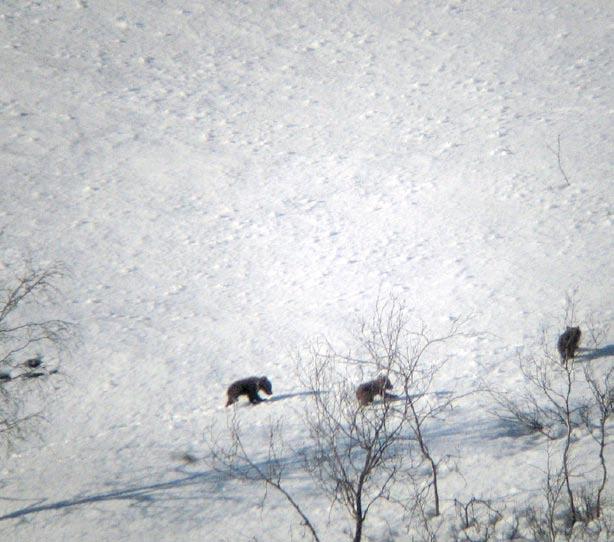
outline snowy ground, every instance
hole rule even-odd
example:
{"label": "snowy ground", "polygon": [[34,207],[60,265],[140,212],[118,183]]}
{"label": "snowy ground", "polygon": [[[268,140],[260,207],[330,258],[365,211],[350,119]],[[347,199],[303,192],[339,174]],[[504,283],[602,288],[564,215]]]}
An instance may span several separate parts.
{"label": "snowy ground", "polygon": [[[184,467],[178,457],[183,451],[204,455],[203,432],[210,422],[225,423],[224,391],[232,379],[267,373],[277,395],[298,390],[290,353],[318,334],[343,338],[357,314],[368,313],[380,292],[395,292],[436,329],[458,315],[474,313],[471,325],[483,338],[460,342],[442,386],[460,392],[472,389],[486,373],[508,386],[516,382],[515,352],[535,339],[543,325],[559,328],[566,293],[577,287],[581,321],[591,312],[603,323],[613,322],[614,276],[612,211],[614,4],[604,0],[468,1],[144,1],[4,1],[0,6],[0,114],[0,227],[3,231],[0,266],[9,271],[27,256],[39,263],[63,261],[72,269],[63,316],[81,324],[82,343],[64,367],[72,382],[55,393],[42,442],[26,442],[3,461],[0,512],[0,538],[7,540],[277,540],[300,539],[298,522],[276,498],[260,513],[261,487],[217,486],[202,462]],[[436,450],[453,450],[463,478],[450,471],[442,479],[444,498],[482,496],[513,507],[538,493],[544,452],[534,440],[498,435],[496,423],[466,402],[431,436]],[[329,523],[329,508],[305,479],[293,484],[326,540],[344,540],[349,525],[341,514]],[[305,438],[298,415],[305,399],[297,397],[239,412],[259,430],[269,414],[286,416],[290,444]],[[375,516],[366,533],[373,540],[387,540],[388,527]],[[553,154],[559,134],[567,186]]]}

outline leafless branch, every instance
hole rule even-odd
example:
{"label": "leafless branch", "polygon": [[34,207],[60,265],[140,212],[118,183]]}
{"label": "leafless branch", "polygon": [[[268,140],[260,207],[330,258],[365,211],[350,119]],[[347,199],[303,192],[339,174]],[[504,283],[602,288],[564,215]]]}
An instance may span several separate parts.
{"label": "leafless branch", "polygon": [[284,447],[281,438],[283,429],[281,420],[270,422],[267,443],[267,454],[263,461],[256,461],[246,446],[240,424],[235,411],[227,422],[227,429],[230,435],[230,444],[225,447],[219,443],[222,439],[213,433],[213,428],[210,429],[211,434],[207,441],[209,445],[209,456],[207,460],[213,470],[236,479],[251,482],[265,482],[265,493],[262,499],[266,499],[267,488],[272,488],[281,494],[300,517],[303,525],[309,532],[315,542],[321,542],[314,526],[296,499],[286,488],[284,484],[285,474],[285,467],[280,454]]}
{"label": "leafless branch", "polygon": [[15,277],[0,276],[0,370],[0,426],[2,426],[3,442],[10,444],[11,437],[19,438],[23,433],[20,429],[39,416],[33,415],[21,415],[22,397],[32,393],[32,387],[24,385],[26,381],[58,374],[58,368],[45,366],[43,352],[51,349],[56,358],[69,350],[71,344],[76,338],[76,325],[68,321],[55,318],[46,319],[40,316],[58,303],[60,291],[58,285],[62,278],[66,276],[66,271],[59,265],[43,268],[30,267]]}
{"label": "leafless branch", "polygon": [[607,465],[605,457],[605,450],[607,442],[607,421],[614,411],[614,367],[610,367],[601,378],[598,377],[592,367],[588,364],[584,366],[584,375],[587,383],[592,394],[597,411],[597,432],[593,431],[592,423],[587,424],[590,433],[595,440],[598,446],[598,454],[601,471],[601,478],[598,484],[595,507],[595,517],[600,517],[602,513],[602,503],[608,475]]}
{"label": "leafless branch", "polygon": [[552,147],[548,145],[548,149],[557,157],[557,162],[559,170],[565,181],[567,186],[571,186],[569,179],[562,165],[561,160],[561,135],[559,134],[557,138],[557,150],[553,149]]}
{"label": "leafless branch", "polygon": [[[379,298],[371,316],[359,321],[352,348],[348,352],[338,353],[329,340],[323,339],[316,342],[297,360],[303,386],[312,392],[313,402],[304,413],[314,451],[307,459],[307,469],[329,497],[331,504],[340,503],[354,520],[354,541],[360,540],[364,524],[371,508],[381,501],[400,504],[402,500],[394,493],[401,479],[414,477],[419,466],[425,461],[429,464],[432,475],[427,487],[432,489],[436,516],[441,512],[438,479],[438,460],[432,456],[423,429],[434,421],[439,413],[453,404],[454,397],[437,398],[431,393],[438,373],[448,361],[449,355],[436,348],[459,336],[470,335],[463,329],[469,318],[455,319],[442,335],[433,334],[423,321],[410,323],[410,311],[395,296],[383,301]],[[391,379],[400,393],[395,395],[383,391],[383,399],[364,406],[356,400],[355,385],[377,375]]]}

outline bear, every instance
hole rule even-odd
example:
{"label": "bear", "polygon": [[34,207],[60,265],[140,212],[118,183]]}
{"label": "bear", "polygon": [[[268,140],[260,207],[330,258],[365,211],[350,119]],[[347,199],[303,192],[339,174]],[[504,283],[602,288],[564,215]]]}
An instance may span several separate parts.
{"label": "bear", "polygon": [[374,380],[360,384],[356,390],[356,396],[361,406],[365,406],[373,402],[376,395],[381,395],[384,399],[387,395],[385,390],[393,389],[393,387],[390,381],[386,376],[382,375]]}
{"label": "bear", "polygon": [[226,407],[236,402],[240,395],[247,395],[251,404],[257,404],[265,400],[259,396],[258,391],[263,391],[268,395],[272,395],[272,384],[266,376],[258,377],[255,376],[235,381],[228,387],[227,393],[228,399],[226,405]]}
{"label": "bear", "polygon": [[574,357],[580,341],[581,335],[581,331],[579,327],[573,327],[567,326],[565,332],[558,338],[557,347],[563,362],[565,362],[569,359]]}

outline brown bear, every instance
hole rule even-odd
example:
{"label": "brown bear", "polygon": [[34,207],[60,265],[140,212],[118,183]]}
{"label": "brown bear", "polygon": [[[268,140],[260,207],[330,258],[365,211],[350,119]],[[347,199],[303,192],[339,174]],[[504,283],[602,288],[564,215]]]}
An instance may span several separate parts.
{"label": "brown bear", "polygon": [[272,384],[265,375],[261,377],[251,377],[235,381],[229,387],[227,391],[228,400],[226,404],[226,407],[236,402],[241,395],[247,395],[251,404],[257,404],[265,400],[259,396],[258,391],[263,391],[268,395],[272,395]]}
{"label": "brown bear", "polygon": [[557,347],[563,362],[566,362],[569,358],[573,358],[578,347],[581,336],[581,332],[579,327],[571,327],[567,326],[565,331],[558,339]]}
{"label": "brown bear", "polygon": [[360,384],[355,392],[360,405],[364,406],[372,403],[376,395],[380,395],[385,398],[387,394],[385,391],[393,388],[393,387],[389,379],[383,375],[371,381]]}

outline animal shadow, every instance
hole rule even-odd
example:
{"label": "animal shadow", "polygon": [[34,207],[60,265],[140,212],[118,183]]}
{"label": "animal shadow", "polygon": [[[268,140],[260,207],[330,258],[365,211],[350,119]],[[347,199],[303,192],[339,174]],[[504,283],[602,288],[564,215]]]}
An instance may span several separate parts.
{"label": "animal shadow", "polygon": [[590,361],[596,359],[609,357],[614,355],[614,344],[612,344],[599,348],[594,349],[584,348],[579,348],[579,355],[575,356],[580,360],[585,361]]}
{"label": "animal shadow", "polygon": [[387,392],[384,399],[374,400],[372,404],[381,404],[385,402],[406,402],[415,401],[415,400],[428,395],[441,399],[452,395],[451,391],[444,390],[442,391],[438,391],[432,392],[425,394],[423,393],[410,395],[402,394],[394,394]]}
{"label": "animal shadow", "polygon": [[321,394],[330,393],[327,391],[306,391],[302,392],[298,392],[281,394],[275,395],[262,402],[274,402],[289,399],[296,397],[316,396]]}

